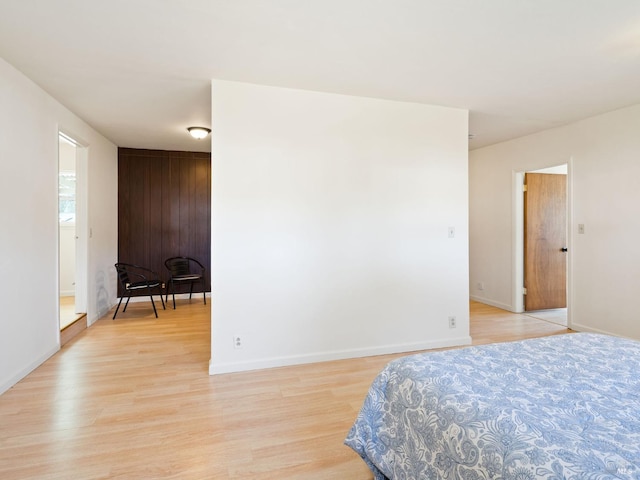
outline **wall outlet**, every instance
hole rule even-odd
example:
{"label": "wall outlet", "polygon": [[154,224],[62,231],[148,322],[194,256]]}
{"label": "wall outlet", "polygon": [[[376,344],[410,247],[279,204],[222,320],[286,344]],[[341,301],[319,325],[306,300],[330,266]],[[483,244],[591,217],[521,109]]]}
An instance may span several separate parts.
{"label": "wall outlet", "polygon": [[448,318],[449,324],[449,328],[456,328],[456,317],[454,316],[449,316]]}
{"label": "wall outlet", "polygon": [[243,340],[241,336],[239,335],[234,335],[233,338],[233,345],[235,349],[241,349],[243,346]]}

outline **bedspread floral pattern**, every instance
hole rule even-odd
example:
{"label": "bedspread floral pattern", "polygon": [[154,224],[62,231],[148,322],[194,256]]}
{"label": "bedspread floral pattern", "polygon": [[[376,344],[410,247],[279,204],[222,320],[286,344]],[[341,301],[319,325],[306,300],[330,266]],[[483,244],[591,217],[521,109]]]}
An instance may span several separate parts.
{"label": "bedspread floral pattern", "polygon": [[579,333],[408,356],[391,362],[374,381],[345,443],[356,451],[373,471],[376,480],[458,479],[475,480],[483,479],[510,480],[549,479],[640,479],[640,342],[596,334]]}

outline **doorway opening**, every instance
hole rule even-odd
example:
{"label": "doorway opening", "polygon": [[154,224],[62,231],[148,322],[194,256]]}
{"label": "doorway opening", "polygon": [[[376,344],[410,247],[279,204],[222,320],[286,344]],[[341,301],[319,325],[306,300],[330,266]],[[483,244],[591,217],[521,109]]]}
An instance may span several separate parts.
{"label": "doorway opening", "polygon": [[515,240],[515,274],[514,303],[517,312],[565,326],[569,326],[570,301],[569,296],[569,239],[570,163],[524,172],[516,172],[514,176],[516,225]]}
{"label": "doorway opening", "polygon": [[62,344],[69,340],[69,330],[78,331],[79,325],[86,329],[86,292],[87,238],[83,233],[86,223],[86,178],[84,174],[86,169],[86,148],[67,134],[59,131],[58,154],[58,251],[59,326]]}

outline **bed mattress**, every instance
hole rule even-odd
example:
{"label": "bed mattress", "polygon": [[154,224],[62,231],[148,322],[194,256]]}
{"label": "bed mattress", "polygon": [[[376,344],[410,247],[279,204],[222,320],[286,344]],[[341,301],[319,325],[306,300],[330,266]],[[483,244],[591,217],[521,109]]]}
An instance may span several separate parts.
{"label": "bed mattress", "polygon": [[374,381],[345,443],[359,454],[371,469],[376,480],[445,479],[607,479],[611,478],[640,479],[640,342],[600,334],[578,333],[407,356],[389,363]]}

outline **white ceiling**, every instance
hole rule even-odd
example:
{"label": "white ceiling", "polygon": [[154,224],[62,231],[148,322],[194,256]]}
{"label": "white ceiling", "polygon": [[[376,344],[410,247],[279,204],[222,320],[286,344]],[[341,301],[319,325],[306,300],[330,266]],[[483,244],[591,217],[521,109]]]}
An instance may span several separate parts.
{"label": "white ceiling", "polygon": [[197,142],[186,135],[186,126],[211,124],[210,78],[218,78],[270,85],[457,107],[470,110],[471,148],[488,145],[640,102],[640,0],[0,0],[0,55],[120,147],[210,151],[210,140]]}

